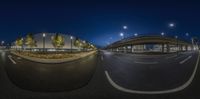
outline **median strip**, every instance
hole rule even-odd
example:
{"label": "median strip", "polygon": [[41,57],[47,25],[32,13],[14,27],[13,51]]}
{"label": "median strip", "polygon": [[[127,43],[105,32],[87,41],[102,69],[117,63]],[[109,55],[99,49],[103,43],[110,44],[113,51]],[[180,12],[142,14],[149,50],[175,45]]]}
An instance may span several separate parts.
{"label": "median strip", "polygon": [[92,52],[87,52],[80,54],[75,54],[72,56],[67,58],[53,59],[49,58],[51,59],[46,59],[37,57],[33,57],[26,55],[14,52],[11,52],[11,54],[15,55],[28,60],[31,61],[41,63],[52,64],[61,63],[68,62],[80,59],[94,54],[97,52],[95,51],[90,51]]}

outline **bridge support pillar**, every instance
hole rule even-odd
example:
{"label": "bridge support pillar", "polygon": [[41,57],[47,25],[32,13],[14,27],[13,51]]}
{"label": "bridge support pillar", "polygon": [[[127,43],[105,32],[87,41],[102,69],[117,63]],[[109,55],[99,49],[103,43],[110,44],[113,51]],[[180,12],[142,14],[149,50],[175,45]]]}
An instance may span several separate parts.
{"label": "bridge support pillar", "polygon": [[161,44],[161,50],[163,54],[164,52],[164,44]]}
{"label": "bridge support pillar", "polygon": [[186,51],[188,51],[188,46],[186,44]]}
{"label": "bridge support pillar", "polygon": [[170,47],[168,43],[167,45],[167,53],[171,52],[170,51]]}
{"label": "bridge support pillar", "polygon": [[135,46],[133,44],[131,49],[132,53],[134,53],[134,50]]}
{"label": "bridge support pillar", "polygon": [[183,45],[180,45],[180,51],[183,51]]}

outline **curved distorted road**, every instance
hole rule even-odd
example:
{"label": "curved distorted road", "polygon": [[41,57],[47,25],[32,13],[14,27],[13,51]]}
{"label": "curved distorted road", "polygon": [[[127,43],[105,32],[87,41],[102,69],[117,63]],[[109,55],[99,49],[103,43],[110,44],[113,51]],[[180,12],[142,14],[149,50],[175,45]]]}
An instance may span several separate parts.
{"label": "curved distorted road", "polygon": [[132,54],[118,53],[106,51],[101,51],[96,55],[91,56],[80,60],[68,63],[60,64],[54,64],[50,65],[31,62],[15,56],[10,54],[9,51],[0,51],[0,86],[0,90],[2,94],[0,98],[4,99],[28,99],[26,98],[42,99],[49,98],[47,99],[61,98],[59,99],[73,98],[77,99],[78,98],[91,99],[89,98],[98,99],[106,99],[110,98],[121,99],[134,99],[132,98],[141,99],[149,99],[149,97],[156,99],[180,99],[178,98],[185,99],[195,99],[199,97],[200,87],[199,85],[200,81],[200,69],[198,68],[194,78],[189,86],[180,91],[166,94],[152,94],[154,95],[132,93],[128,93],[122,90],[117,89],[115,85],[114,87],[105,73],[106,70],[111,80],[119,86],[130,90],[149,91],[156,91],[172,89],[182,85],[187,82],[194,70],[196,62],[197,62],[198,52],[181,52],[177,57],[176,53],[172,54],[160,55],[152,55],[154,56],[146,55]]}
{"label": "curved distorted road", "polygon": [[15,56],[7,52],[8,56],[5,61],[5,68],[7,72],[9,78],[13,83],[21,88],[30,90],[35,91],[64,91],[73,90],[81,87],[85,85],[89,82],[93,75],[94,74],[97,63],[97,55],[88,56],[83,59],[77,60],[71,62],[56,64],[45,64],[33,62],[24,59],[17,56]]}
{"label": "curved distorted road", "polygon": [[125,54],[113,52],[103,51],[103,60],[105,68],[108,73],[111,80],[115,83],[121,87],[128,89],[134,90],[145,91],[157,91],[168,90],[176,88],[183,85],[185,83],[189,80],[193,72],[196,65],[198,56],[198,52],[184,52],[177,54],[155,55],[149,56],[151,55],[143,55]]}

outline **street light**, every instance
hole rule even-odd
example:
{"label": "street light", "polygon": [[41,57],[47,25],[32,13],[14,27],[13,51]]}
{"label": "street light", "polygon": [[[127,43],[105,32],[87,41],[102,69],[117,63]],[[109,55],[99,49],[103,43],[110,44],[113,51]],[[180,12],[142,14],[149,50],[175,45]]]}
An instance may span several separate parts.
{"label": "street light", "polygon": [[178,36],[177,35],[175,36],[177,43],[177,56],[178,54],[179,49],[178,44]]}
{"label": "street light", "polygon": [[169,23],[169,27],[173,28],[174,26],[175,28],[175,24],[173,23]]}
{"label": "street light", "polygon": [[163,36],[166,34],[163,32],[160,34]]}
{"label": "street light", "polygon": [[72,52],[72,43],[73,37],[72,36],[70,37],[71,43],[71,54]]}
{"label": "street light", "polygon": [[5,42],[6,41],[1,41],[1,45],[3,46]]}
{"label": "street light", "polygon": [[44,32],[42,36],[43,36],[43,53],[45,50],[45,40],[46,34]]}
{"label": "street light", "polygon": [[135,33],[134,36],[137,37],[138,35],[138,33]]}
{"label": "street light", "polygon": [[129,28],[127,26],[123,26],[123,29],[127,30],[125,29]]}
{"label": "street light", "polygon": [[184,34],[187,36],[189,36],[189,33]]}
{"label": "street light", "polygon": [[124,33],[120,33],[120,35],[122,38],[123,40],[124,36]]}

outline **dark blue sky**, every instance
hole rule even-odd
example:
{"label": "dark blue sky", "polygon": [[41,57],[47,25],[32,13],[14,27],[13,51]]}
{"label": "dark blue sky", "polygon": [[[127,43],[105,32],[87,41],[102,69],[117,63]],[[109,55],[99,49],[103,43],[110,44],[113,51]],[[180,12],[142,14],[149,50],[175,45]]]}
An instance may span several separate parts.
{"label": "dark blue sky", "polygon": [[[105,46],[108,42],[112,42],[120,39],[119,34],[120,32],[124,32],[122,28],[123,25],[127,25],[129,29],[125,31],[130,35],[137,33],[140,35],[147,34],[159,34],[164,31],[168,35],[174,35],[178,34],[184,36],[186,32],[190,33],[190,36],[200,36],[199,32],[200,20],[200,3],[197,1],[187,0],[189,1],[172,1],[168,0],[164,1],[163,0],[157,1],[140,1],[136,1],[132,0],[128,1],[123,0],[117,1],[101,1],[73,1],[69,1],[59,1],[55,2],[47,1],[36,1],[32,2],[28,1],[24,2],[7,2],[0,2],[0,40],[4,40],[8,42],[16,39],[17,37],[26,35],[28,33],[53,32],[71,33],[71,34],[87,40],[101,46]],[[177,26],[172,30],[168,28],[168,23],[173,21]]]}

